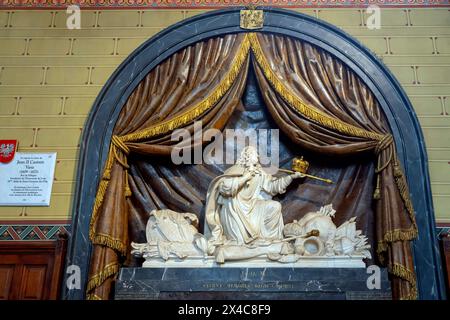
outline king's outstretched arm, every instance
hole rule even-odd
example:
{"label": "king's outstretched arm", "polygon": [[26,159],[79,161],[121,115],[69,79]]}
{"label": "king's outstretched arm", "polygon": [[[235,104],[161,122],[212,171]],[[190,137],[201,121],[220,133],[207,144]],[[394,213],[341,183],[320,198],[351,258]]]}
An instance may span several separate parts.
{"label": "king's outstretched arm", "polygon": [[278,178],[268,175],[267,175],[265,180],[264,183],[264,190],[270,194],[273,195],[286,193],[286,188],[290,185],[295,178],[299,178],[304,176],[299,173],[294,173],[285,176],[279,177]]}

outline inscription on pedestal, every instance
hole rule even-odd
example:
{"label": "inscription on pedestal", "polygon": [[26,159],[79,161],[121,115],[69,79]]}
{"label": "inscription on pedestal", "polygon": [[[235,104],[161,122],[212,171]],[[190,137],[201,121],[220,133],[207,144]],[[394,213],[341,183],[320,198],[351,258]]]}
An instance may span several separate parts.
{"label": "inscription on pedestal", "polygon": [[242,282],[220,283],[214,282],[209,283],[204,283],[201,287],[205,289],[242,289],[246,290],[263,289],[283,290],[290,289],[294,289],[294,285],[289,283],[281,283],[283,284],[275,283],[264,283]]}
{"label": "inscription on pedestal", "polygon": [[381,288],[370,290],[367,286],[368,275],[365,269],[357,268],[327,269],[275,268],[213,268],[209,269],[177,268],[123,268],[116,283],[115,299],[262,299],[304,299],[377,300],[391,299],[390,283],[388,279],[386,270],[381,271]]}

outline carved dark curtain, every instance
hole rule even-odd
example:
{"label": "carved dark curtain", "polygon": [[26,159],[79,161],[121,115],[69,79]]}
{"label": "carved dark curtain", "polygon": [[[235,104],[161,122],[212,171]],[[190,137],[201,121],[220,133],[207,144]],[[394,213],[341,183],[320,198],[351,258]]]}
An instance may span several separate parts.
{"label": "carved dark curtain", "polygon": [[[376,210],[375,228],[376,232],[376,251],[378,260],[383,264],[387,263],[390,272],[395,275],[393,279],[393,293],[395,297],[416,298],[416,288],[411,249],[409,241],[416,236],[417,232],[413,210],[405,178],[398,162],[394,143],[389,127],[380,107],[371,92],[357,76],[331,55],[307,43],[272,35],[260,35],[255,42],[255,55],[254,64],[265,102],[277,124],[293,141],[307,149],[331,156],[352,155],[370,152],[374,153],[377,160],[376,172],[377,176],[374,195]],[[312,106],[316,109],[311,112],[307,106]]]}
{"label": "carved dark curtain", "polygon": [[[314,161],[311,172],[332,178],[337,183],[329,187],[308,179],[302,184],[294,184],[282,198],[284,221],[288,222],[331,202],[337,210],[336,222],[339,223],[353,216],[358,216],[358,225],[371,239],[380,263],[387,265],[393,277],[393,293],[395,298],[416,298],[415,281],[409,240],[417,234],[405,180],[399,166],[390,132],[381,110],[370,91],[351,71],[330,55],[306,43],[278,36],[249,34],[240,34],[211,39],[182,50],[158,66],[143,80],[130,97],[117,122],[104,175],[100,183],[91,223],[90,236],[94,246],[87,292],[89,299],[107,299],[111,292],[111,286],[121,264],[125,262],[130,241],[145,242],[145,223],[152,209],[168,208],[182,212],[193,212],[202,216],[207,186],[212,178],[222,173],[225,168],[221,166],[199,165],[173,166],[168,157],[174,144],[170,139],[172,130],[183,127],[193,131],[193,120],[202,120],[205,128],[240,127],[242,123],[258,128],[280,128],[285,134],[280,147],[282,160],[286,165],[293,156],[307,152]],[[256,76],[265,104],[253,103],[247,91],[245,103],[240,102],[246,83],[250,50]],[[374,180],[374,165],[377,169]]]}
{"label": "carved dark curtain", "polygon": [[[94,246],[90,267],[90,274],[87,286],[87,299],[106,299],[110,296],[113,279],[129,249],[128,220],[133,231],[135,206],[137,196],[132,196],[130,185],[136,185],[127,160],[131,152],[147,156],[150,161],[161,156],[169,156],[173,146],[177,143],[170,140],[172,129],[183,127],[193,133],[192,121],[201,118],[204,128],[222,129],[235,108],[240,103],[248,68],[248,41],[243,46],[245,37],[241,35],[230,35],[198,43],[175,54],[151,71],[132,93],[120,114],[114,129],[111,145],[103,176],[98,189],[91,219],[89,236]],[[150,197],[143,199],[141,206],[154,200],[160,206],[157,197],[160,189],[145,185],[149,189]],[[169,186],[172,181],[157,181],[154,176],[146,179],[162,185]],[[173,196],[169,192],[167,201]]]}

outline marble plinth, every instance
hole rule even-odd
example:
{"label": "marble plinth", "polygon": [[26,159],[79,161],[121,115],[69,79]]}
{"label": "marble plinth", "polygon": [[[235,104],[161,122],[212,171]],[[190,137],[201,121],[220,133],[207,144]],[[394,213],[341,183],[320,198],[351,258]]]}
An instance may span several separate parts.
{"label": "marble plinth", "polygon": [[331,257],[321,256],[310,256],[306,257],[301,257],[298,261],[290,263],[281,263],[277,261],[271,261],[264,257],[260,258],[254,258],[250,260],[240,261],[228,261],[224,264],[217,264],[214,257],[191,257],[184,259],[170,259],[166,261],[154,258],[146,260],[143,264],[143,268],[209,268],[213,267],[218,268],[299,268],[365,268],[366,266],[363,260],[364,256],[335,256]]}
{"label": "marble plinth", "polygon": [[115,300],[130,299],[142,300],[149,299],[153,300],[164,299],[229,299],[233,300],[258,299],[262,300],[285,299],[356,300],[360,299],[379,300],[391,299],[390,283],[388,279],[386,270],[382,269],[380,275],[380,288],[370,290],[367,285],[367,279],[372,274],[367,274],[365,268],[237,268],[121,268],[115,287]]}

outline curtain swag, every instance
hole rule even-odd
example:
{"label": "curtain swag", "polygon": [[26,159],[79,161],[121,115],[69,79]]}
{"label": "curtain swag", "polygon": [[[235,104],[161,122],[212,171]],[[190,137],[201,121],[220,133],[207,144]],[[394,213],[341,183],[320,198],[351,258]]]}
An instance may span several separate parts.
{"label": "curtain swag", "polygon": [[[213,80],[207,84],[201,76],[193,77],[195,84],[186,85],[186,79],[180,78],[185,88],[193,90],[193,85],[210,86],[203,99],[193,99],[189,105],[182,105],[181,99],[174,104],[173,112],[166,112],[167,116],[162,119],[157,118],[149,125],[130,132],[122,129],[125,134],[113,134],[105,167],[96,195],[90,223],[89,236],[94,248],[94,255],[87,287],[87,299],[107,299],[110,286],[102,287],[107,280],[111,281],[118,273],[121,259],[126,258],[129,239],[127,231],[118,231],[109,223],[108,228],[100,227],[100,220],[113,219],[114,212],[105,217],[109,208],[104,208],[105,199],[110,195],[119,196],[113,192],[122,190],[121,208],[126,211],[127,198],[132,195],[128,180],[129,167],[127,159],[130,153],[137,149],[136,145],[143,146],[142,153],[152,154],[148,144],[155,148],[168,148],[167,137],[173,130],[191,125],[196,120],[206,118],[210,126],[222,128],[242,97],[250,53],[252,53],[259,83],[261,87],[267,82],[267,88],[276,95],[296,114],[319,127],[358,141],[367,141],[377,158],[375,173],[377,178],[373,198],[378,202],[382,200],[384,204],[377,205],[377,219],[381,217],[378,212],[383,211],[389,201],[383,191],[388,185],[390,173],[385,173],[390,167],[395,184],[408,216],[410,222],[400,223],[400,228],[379,226],[376,252],[380,263],[387,265],[389,272],[399,279],[398,289],[393,287],[394,297],[402,299],[416,299],[417,295],[414,267],[404,256],[397,258],[396,251],[408,250],[409,243],[398,246],[394,243],[409,241],[417,237],[417,227],[406,181],[395,151],[394,139],[388,131],[378,130],[369,130],[355,123],[350,123],[320,109],[305,101],[279,73],[273,61],[269,61],[262,42],[267,46],[275,39],[254,33],[232,35],[224,40],[213,39],[195,47],[200,57],[196,57],[188,51],[180,54],[185,61],[195,61],[204,55],[209,59],[223,60],[222,71],[210,70],[205,71]],[[174,70],[177,66],[169,66],[164,75],[162,71],[155,71],[155,84]],[[288,46],[297,40],[278,40],[277,44]],[[266,102],[270,102],[269,93],[264,96]],[[114,180],[113,191],[109,189]],[[124,212],[124,221],[128,220]],[[220,109],[227,109],[222,114]],[[279,62],[287,64],[287,60]],[[213,48],[220,53],[214,53]]]}

